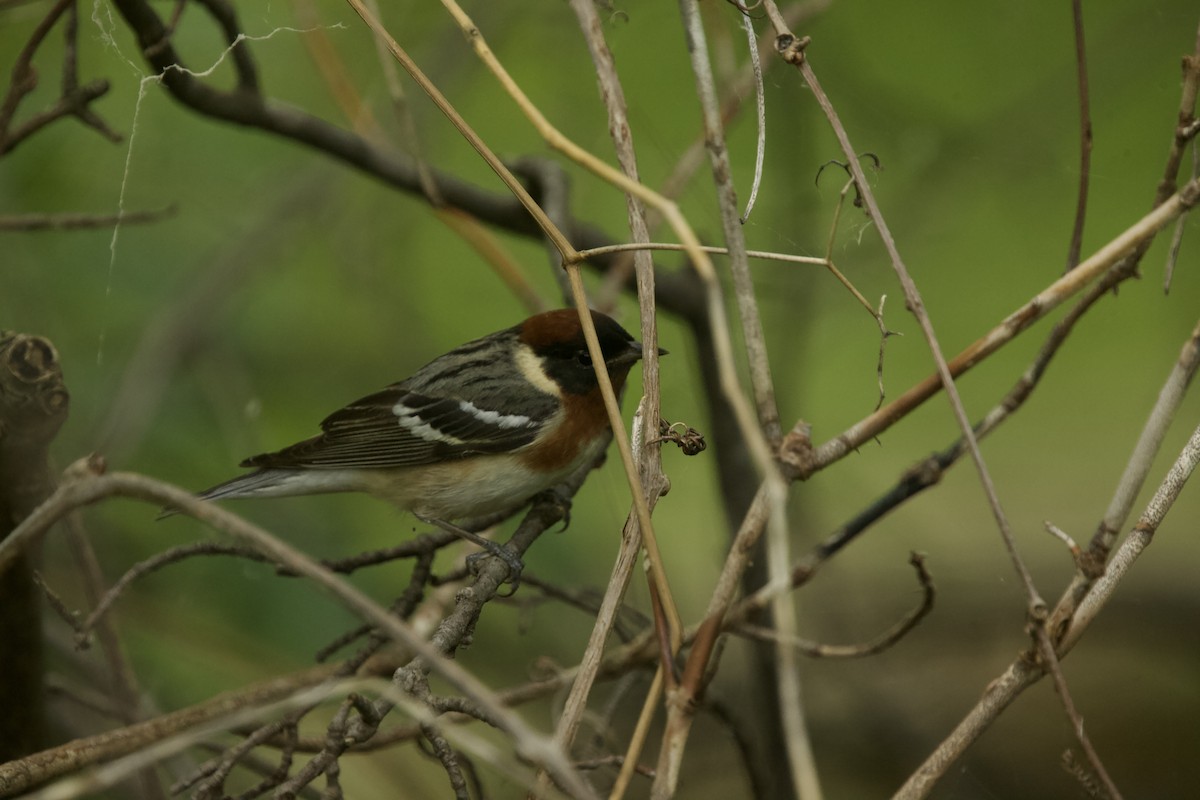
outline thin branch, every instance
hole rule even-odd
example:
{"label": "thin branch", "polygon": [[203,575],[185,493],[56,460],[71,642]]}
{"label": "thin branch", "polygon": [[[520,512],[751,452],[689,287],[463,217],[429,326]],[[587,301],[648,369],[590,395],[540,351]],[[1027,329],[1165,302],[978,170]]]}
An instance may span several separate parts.
{"label": "thin branch", "polygon": [[[361,0],[347,0],[370,28],[386,41],[390,51],[458,130],[519,200],[562,256],[604,401],[605,406],[633,498],[633,503],[654,569],[654,578],[666,600],[673,604],[663,568],[658,555],[649,509],[638,475],[611,382],[607,374],[579,273],[578,253],[516,178],[457,112],[436,87],[363,5]],[[442,0],[480,56],[526,113],[544,122],[548,129],[552,129],[491,53],[479,30],[453,0]],[[576,154],[582,157],[585,165],[602,165],[604,172],[624,187],[637,187],[639,197],[648,192],[641,184],[612,169],[576,146]],[[691,242],[696,243],[695,236],[689,231]],[[679,614],[675,612],[670,615],[677,620]]]}
{"label": "thin branch", "polygon": [[157,507],[171,506],[241,540],[247,541],[269,558],[281,562],[333,594],[340,602],[418,655],[460,691],[494,714],[524,756],[546,767],[560,784],[571,792],[587,797],[593,796],[555,744],[532,729],[518,716],[505,709],[491,690],[464,668],[441,654],[439,650],[352,585],[262,529],[213,504],[199,500],[189,492],[145,476],[129,473],[98,474],[94,470],[63,482],[51,497],[26,518],[0,545],[0,569],[33,539],[70,510],[114,496],[121,496],[148,501]]}
{"label": "thin branch", "polygon": [[1070,271],[1078,264],[1081,252],[1083,232],[1087,209],[1091,154],[1093,146],[1093,137],[1090,106],[1082,0],[1072,0],[1072,10],[1075,50],[1075,57],[1080,114],[1080,171],[1076,210],[1065,270]]}
{"label": "thin branch", "polygon": [[[555,738],[566,752],[570,751],[587,706],[587,701],[603,658],[604,645],[616,620],[621,603],[641,551],[642,537],[637,515],[631,513],[623,528],[620,547],[575,680],[572,685],[556,727]],[[660,416],[659,375],[653,265],[647,251],[637,251],[633,257],[638,283],[643,340],[646,344],[643,371],[645,395],[634,418],[631,451],[639,465],[639,478],[650,511],[661,495],[664,483],[659,448],[643,448],[646,430]],[[608,116],[609,130],[623,173],[634,182],[640,180],[623,89],[596,10],[591,0],[572,0],[572,5],[596,70],[601,96]],[[634,195],[626,195],[631,239],[636,243],[650,241],[644,205]],[[547,775],[539,775],[533,795],[545,790]],[[637,766],[639,752],[626,753],[625,764]],[[677,618],[671,634],[677,641],[681,633]]]}
{"label": "thin branch", "polygon": [[77,646],[86,647],[93,628],[103,618],[114,603],[135,581],[169,565],[178,563],[193,557],[218,555],[235,556],[258,562],[267,561],[262,553],[251,547],[220,542],[201,541],[170,548],[132,566],[101,596],[91,612],[77,628]]}
{"label": "thin branch", "polygon": [[1200,426],[1192,434],[1131,532],[1109,563],[1105,571],[1081,602],[1060,644],[1061,649],[1071,648],[1110,598],[1128,570],[1148,545],[1200,460]]}
{"label": "thin branch", "polygon": [[741,15],[741,23],[746,33],[754,83],[756,102],[756,119],[757,127],[755,167],[752,184],[745,210],[739,219],[743,225],[748,221],[756,200],[761,181],[765,154],[766,134],[765,109],[765,95],[763,85],[763,73],[759,58],[758,45],[749,15]]}
{"label": "thin branch", "polygon": [[[894,797],[900,800],[911,800],[927,796],[936,782],[957,759],[1023,691],[1038,682],[1045,672],[1033,658],[1021,657],[1012,663],[1001,676],[990,682],[983,696],[952,732],[910,777]],[[1107,601],[1130,567],[1153,539],[1154,534],[1188,478],[1200,460],[1200,428],[1196,429],[1159,487],[1140,519],[1112,560],[1103,577],[1094,587],[1080,607],[1069,631],[1058,647],[1059,657],[1065,655],[1080,638],[1094,617]]]}
{"label": "thin branch", "polygon": [[[998,528],[1014,567],[1024,587],[1028,605],[1027,611],[1034,634],[1040,643],[1039,650],[1046,667],[1056,678],[1067,713],[1075,719],[1074,710],[1062,676],[1056,653],[1046,632],[1047,608],[1017,547],[1006,515],[1002,507],[954,383],[954,378],[943,356],[919,292],[902,261],[849,140],[832,106],[821,89],[803,51],[804,43],[798,43],[785,29],[777,29],[780,53],[798,68],[833,126],[863,197],[868,212],[875,223],[905,292],[906,304],[918,319],[937,367],[938,374],[977,470]],[[1115,789],[1083,733],[1081,723],[1075,726],[1082,746],[1093,760],[1093,765],[1115,794]],[[768,8],[773,7],[773,0],[765,0]]]}
{"label": "thin branch", "polygon": [[[138,751],[169,736],[215,721],[241,708],[251,708],[269,705],[308,688],[316,687],[333,677],[340,665],[326,665],[316,667],[217,695],[203,702],[149,720],[81,739],[4,764],[0,764],[0,795],[6,796],[24,793],[35,786],[97,764],[107,762]],[[372,674],[389,674],[394,667],[385,663],[382,669]]]}
{"label": "thin branch", "polygon": [[1068,533],[1049,521],[1044,521],[1043,525],[1047,532],[1063,543],[1071,555],[1077,569],[1081,572],[1083,571],[1082,560],[1083,553],[1080,547]]}
{"label": "thin branch", "polygon": [[[1173,281],[1173,276],[1181,250],[1185,226],[1183,217],[1175,222],[1166,260],[1163,281],[1163,294],[1168,294]],[[1200,149],[1196,146],[1194,137],[1196,129],[1200,129],[1200,123],[1193,122],[1193,138],[1191,147],[1192,157],[1191,179],[1195,180],[1200,174]]]}
{"label": "thin branch", "polygon": [[[894,485],[793,564],[789,584],[767,586],[742,600],[731,613],[731,619],[744,620],[767,607],[774,594],[793,590],[807,583],[825,563],[871,526],[899,506],[939,483],[946,472],[955,465],[966,450],[961,437],[948,446],[905,471]],[[974,427],[977,439],[983,440],[1019,410],[1032,395],[1055,356],[1068,339],[1076,324],[1094,304],[1111,293],[1112,288],[1132,276],[1127,264],[1117,264],[1099,281],[1090,287],[1071,309],[1055,326],[1032,362],[1000,401],[981,417]]]}
{"label": "thin branch", "polygon": [[[686,246],[694,268],[702,280],[711,343],[719,377],[719,388],[731,410],[760,474],[768,476],[774,472],[774,455],[754,420],[754,413],[743,398],[735,367],[728,323],[723,304],[720,284],[710,259],[698,248],[699,242],[694,231],[675,203],[625,175],[566,137],[551,124],[520,88],[492,53],[479,29],[454,0],[442,0],[476,53],[548,144],[594,174],[623,191],[636,197],[662,214],[675,233]],[[640,491],[635,477],[630,480],[644,535],[649,540],[652,535],[649,518],[642,513],[644,503],[636,498]],[[772,482],[772,499],[777,508],[783,508],[783,488],[780,482]],[[573,253],[563,261],[569,266],[578,262],[578,253]],[[587,315],[583,315],[585,332],[592,327]],[[615,427],[619,448],[624,436]],[[634,471],[628,462],[624,460],[628,477]],[[358,8],[359,0],[348,0]],[[539,225],[545,225],[539,216]]]}
{"label": "thin branch", "polygon": [[0,103],[0,133],[6,138],[11,121],[22,98],[36,87],[36,75],[31,66],[34,55],[55,23],[71,4],[74,0],[58,0],[35,27],[29,39],[16,58],[12,71],[12,79],[5,97]]}
{"label": "thin branch", "polygon": [[584,331],[602,389],[607,385],[605,395],[606,405],[615,440],[625,468],[627,480],[632,490],[634,510],[643,544],[651,570],[651,577],[667,611],[667,619],[671,626],[671,637],[676,640],[683,625],[667,580],[665,568],[651,521],[650,507],[633,459],[632,449],[620,416],[620,412],[607,375],[603,368],[602,354],[586,304],[586,295],[578,263],[567,264],[567,272],[576,306],[584,323]]}
{"label": "thin branch", "polygon": [[[1105,245],[1071,271],[1041,291],[989,331],[947,362],[950,375],[957,378],[1007,344],[1067,299],[1077,293],[1123,258],[1141,250],[1159,231],[1196,205],[1200,198],[1200,178],[1185,184],[1180,190]],[[852,426],[833,439],[805,453],[794,461],[802,478],[839,460],[884,431],[942,388],[941,375],[936,373],[912,387],[895,400]]]}
{"label": "thin branch", "polygon": [[[18,56],[12,70],[12,77],[7,93],[0,102],[0,155],[4,155],[45,126],[66,116],[74,116],[112,141],[120,141],[120,135],[111,130],[97,114],[90,109],[90,103],[107,93],[110,84],[102,80],[80,86],[77,77],[75,0],[59,0],[38,24]],[[35,114],[24,123],[14,129],[12,125],[19,103],[37,86],[37,73],[32,64],[33,57],[52,27],[65,13],[66,17],[62,93],[53,106]]]}
{"label": "thin branch", "polygon": [[[1020,555],[1006,515],[1002,507],[988,469],[979,448],[954,381],[955,375],[944,356],[920,292],[903,261],[846,131],[804,54],[805,42],[798,40],[786,29],[777,28],[777,47],[785,60],[797,67],[830,122],[864,202],[865,208],[875,225],[904,291],[907,307],[918,320],[937,369],[937,378],[946,395],[976,469],[1002,540],[1026,594],[1030,616],[1036,616],[1044,612],[1045,604],[1038,592],[1028,568]],[[772,0],[763,0],[773,21],[780,16]]]}
{"label": "thin branch", "polygon": [[[681,244],[657,242],[646,242],[642,243],[625,243],[600,246],[578,251],[581,259],[588,259],[614,253],[634,251],[653,251],[651,250],[685,252],[690,248]],[[804,264],[827,266],[829,259],[768,251],[747,250],[746,255],[752,258]],[[723,247],[700,245],[699,249],[707,254],[729,255],[729,248]]]}
{"label": "thin branch", "polygon": [[[774,448],[782,439],[770,368],[746,253],[744,231],[738,218],[737,204],[702,22],[695,0],[679,0],[686,42],[702,110],[702,117],[726,243],[730,251],[730,261],[761,433]],[[674,796],[679,777],[682,759],[694,715],[695,700],[701,692],[717,639],[715,632],[733,596],[731,585],[728,592],[715,591],[700,635],[689,654],[679,684],[679,690],[668,705],[668,718],[651,797],[666,798]],[[815,773],[803,723],[796,673],[790,666],[791,649],[778,648],[780,701],[793,777],[805,787],[816,788]],[[788,532],[785,503],[786,485],[775,463],[768,464],[763,470],[770,548],[768,564],[787,564]],[[789,597],[776,608],[776,624],[786,636],[795,633],[794,610]],[[725,566],[738,565],[736,574],[723,569],[722,577],[739,578],[748,563],[735,542]]]}
{"label": "thin branch", "polygon": [[924,557],[917,553],[911,553],[909,562],[914,568],[923,593],[921,603],[881,634],[867,642],[853,645],[835,645],[823,644],[795,637],[785,638],[777,631],[743,622],[729,625],[728,629],[735,634],[777,643],[794,648],[804,655],[811,658],[852,659],[868,657],[884,651],[895,645],[932,611],[936,597],[936,589],[925,566]]}
{"label": "thin branch", "polygon": [[136,224],[156,222],[174,216],[178,208],[172,204],[161,209],[138,211],[128,211],[114,214],[62,213],[38,213],[7,215],[0,215],[0,232],[53,230],[58,231],[109,228],[118,222],[122,224]]}
{"label": "thin branch", "polygon": [[782,435],[764,335],[746,255],[745,235],[739,220],[735,190],[732,181],[732,171],[720,116],[718,100],[702,22],[695,0],[680,0],[680,10],[684,26],[685,40],[701,106],[705,140],[708,148],[725,241],[730,251],[730,267],[748,360],[759,423],[768,442],[777,447]]}
{"label": "thin branch", "polygon": [[1122,800],[1122,796],[1109,774],[1085,731],[1083,720],[1076,707],[1057,656],[1045,625],[1036,625],[1032,631],[1044,666],[1051,675],[1065,712],[1071,724],[1072,731],[1106,790],[1106,796],[1112,800]]}
{"label": "thin branch", "polygon": [[1200,321],[1184,345],[1151,410],[1114,491],[1108,507],[1093,535],[1083,558],[1083,569],[1063,592],[1050,618],[1048,626],[1055,636],[1061,636],[1069,620],[1075,615],[1078,604],[1101,573],[1118,534],[1125,524],[1169,429],[1184,399],[1187,389],[1200,367]]}
{"label": "thin branch", "polygon": [[[1087,617],[1088,622],[1113,592],[1120,578],[1149,542],[1182,484],[1180,477],[1195,466],[1187,467],[1189,450],[1199,439],[1195,434],[1175,464],[1136,526],[1097,582],[1095,574],[1076,578],[1051,613],[1043,629],[1054,632],[1067,631],[1059,636],[1056,652],[1060,658],[1066,655],[1086,629],[1083,606],[1090,605]],[[1038,682],[1046,672],[1034,658],[1023,655],[1010,664],[1003,674],[989,683],[981,699],[907,780],[894,797],[908,800],[925,797],[940,778],[1009,705],[1026,689]],[[1157,448],[1158,429],[1169,421],[1182,398],[1182,390],[1188,382],[1183,376],[1193,374],[1200,359],[1200,327],[1199,323],[1181,358],[1190,355],[1189,364],[1177,364],[1163,389],[1151,419],[1134,449],[1127,472],[1138,477],[1132,480],[1123,477],[1112,505],[1119,512],[1138,493],[1132,487],[1149,467],[1149,459]],[[1080,603],[1078,595],[1080,591],[1088,592]],[[1100,529],[1108,537],[1105,522]],[[1103,569],[1103,560],[1095,568]]]}
{"label": "thin branch", "polygon": [[1178,121],[1170,144],[1162,177],[1157,187],[1154,206],[1162,205],[1177,189],[1178,173],[1188,144],[1193,141],[1197,133],[1196,103],[1200,88],[1200,26],[1198,24],[1193,52],[1184,56],[1181,63],[1182,77],[1182,88],[1178,110]]}

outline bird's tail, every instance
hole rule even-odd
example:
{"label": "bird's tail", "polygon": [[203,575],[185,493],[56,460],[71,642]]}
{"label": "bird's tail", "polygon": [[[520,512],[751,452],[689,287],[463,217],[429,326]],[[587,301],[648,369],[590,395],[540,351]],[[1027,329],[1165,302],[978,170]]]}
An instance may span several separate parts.
{"label": "bird's tail", "polygon": [[[203,500],[220,500],[250,497],[275,497],[343,491],[355,488],[340,480],[334,474],[315,471],[266,468],[236,477],[198,493],[197,498]],[[162,519],[179,513],[178,508],[168,507],[162,510],[157,519]]]}

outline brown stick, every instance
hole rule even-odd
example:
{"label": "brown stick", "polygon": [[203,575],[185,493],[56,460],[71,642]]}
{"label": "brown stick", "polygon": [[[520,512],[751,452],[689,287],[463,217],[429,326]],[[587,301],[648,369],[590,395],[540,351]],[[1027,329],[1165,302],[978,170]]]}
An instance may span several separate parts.
{"label": "brown stick", "polygon": [[[48,448],[67,416],[68,398],[54,346],[42,337],[0,331],[0,541],[54,489],[56,480],[50,467]],[[22,552],[7,568],[0,567],[0,638],[6,654],[0,661],[0,750],[0,762],[8,761],[39,749],[43,739],[42,640],[40,626],[40,598],[34,585],[29,552]]]}

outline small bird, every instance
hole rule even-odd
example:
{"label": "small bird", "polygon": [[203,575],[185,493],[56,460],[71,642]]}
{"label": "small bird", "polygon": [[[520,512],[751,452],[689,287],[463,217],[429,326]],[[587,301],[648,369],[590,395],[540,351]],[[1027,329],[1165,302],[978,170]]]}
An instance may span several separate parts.
{"label": "small bird", "polygon": [[[570,308],[540,313],[515,326],[471,341],[431,361],[410,377],[352,403],[324,418],[321,434],[285,448],[245,459],[240,466],[257,469],[199,493],[202,499],[291,496],[356,490],[377,496],[428,521],[448,523],[516,509],[597,458],[611,440],[608,419],[577,312]],[[620,393],[632,365],[642,357],[642,345],[609,316],[593,311],[591,315],[614,391]]]}

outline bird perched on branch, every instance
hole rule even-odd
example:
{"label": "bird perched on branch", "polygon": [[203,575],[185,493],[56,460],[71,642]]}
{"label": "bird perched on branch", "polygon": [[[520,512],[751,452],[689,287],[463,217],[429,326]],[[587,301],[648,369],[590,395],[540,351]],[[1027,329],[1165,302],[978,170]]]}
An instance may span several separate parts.
{"label": "bird perched on branch", "polygon": [[[431,361],[407,379],[347,405],[324,419],[319,435],[283,449],[245,459],[240,465],[256,470],[203,491],[198,497],[213,500],[248,497],[274,497],[348,491],[368,492],[426,520],[447,523],[518,508],[535,495],[554,486],[601,454],[612,434],[578,314],[573,308],[540,313],[517,325],[467,343]],[[642,345],[609,316],[591,311],[604,361],[615,391],[620,393],[632,365],[642,357]]]}

